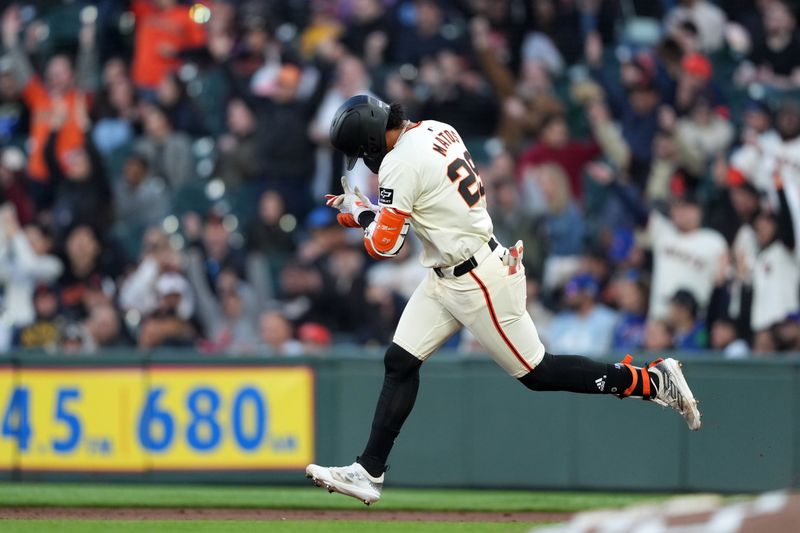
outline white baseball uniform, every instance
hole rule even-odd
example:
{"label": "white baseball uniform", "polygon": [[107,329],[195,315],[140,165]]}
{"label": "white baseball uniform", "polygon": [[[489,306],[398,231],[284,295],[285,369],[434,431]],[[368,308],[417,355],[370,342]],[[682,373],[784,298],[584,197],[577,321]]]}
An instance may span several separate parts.
{"label": "white baseball uniform", "polygon": [[[410,215],[410,225],[423,244],[422,264],[431,270],[412,295],[400,319],[393,341],[419,359],[424,360],[463,325],[480,341],[498,364],[514,377],[519,378],[531,371],[541,361],[545,351],[532,320],[526,310],[526,286],[524,270],[521,266],[513,275],[501,261],[505,248],[497,245],[493,251],[488,243],[492,237],[492,221],[487,211],[484,188],[469,152],[457,132],[450,125],[426,119],[408,127],[382,161],[379,171],[379,203]],[[478,266],[457,278],[454,274],[454,268],[472,257]]]}

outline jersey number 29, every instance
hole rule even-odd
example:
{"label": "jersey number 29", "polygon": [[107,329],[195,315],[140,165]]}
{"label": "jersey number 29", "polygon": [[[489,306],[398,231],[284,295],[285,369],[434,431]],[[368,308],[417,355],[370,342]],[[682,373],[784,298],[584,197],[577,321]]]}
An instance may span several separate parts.
{"label": "jersey number 29", "polygon": [[456,159],[448,165],[447,174],[448,178],[455,184],[457,182],[458,191],[469,207],[474,207],[485,194],[485,190],[476,167],[470,153],[465,151],[463,157]]}

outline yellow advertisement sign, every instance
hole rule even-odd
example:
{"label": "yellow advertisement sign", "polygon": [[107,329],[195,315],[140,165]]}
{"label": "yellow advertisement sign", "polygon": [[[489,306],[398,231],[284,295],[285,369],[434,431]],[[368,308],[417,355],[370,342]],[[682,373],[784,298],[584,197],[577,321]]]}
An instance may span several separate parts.
{"label": "yellow advertisement sign", "polygon": [[305,367],[179,366],[155,365],[145,369],[134,367],[88,368],[70,367],[48,368],[24,368],[6,372],[0,367],[0,469],[19,468],[23,470],[112,472],[292,469],[300,469],[313,460],[314,440],[314,383],[312,369]]}
{"label": "yellow advertisement sign", "polygon": [[[10,470],[14,464],[16,449],[14,443],[6,439],[1,437],[8,422],[13,422],[10,420],[6,420],[5,411],[0,411],[0,429],[4,430],[0,432],[0,470]],[[4,408],[6,401],[5,394],[13,389],[14,381],[13,367],[9,366],[0,365],[0,409]]]}
{"label": "yellow advertisement sign", "polygon": [[157,470],[258,469],[300,469],[313,460],[313,372],[306,367],[257,367],[191,368],[177,366],[151,368],[149,392],[137,429],[140,445],[149,452],[153,468]]}
{"label": "yellow advertisement sign", "polygon": [[131,439],[131,428],[135,422],[135,415],[142,401],[143,391],[142,369],[138,368],[62,368],[23,368],[18,370],[19,378],[9,403],[17,418],[11,434],[19,447],[19,466],[24,470],[89,470],[142,471],[145,466],[145,457]]}

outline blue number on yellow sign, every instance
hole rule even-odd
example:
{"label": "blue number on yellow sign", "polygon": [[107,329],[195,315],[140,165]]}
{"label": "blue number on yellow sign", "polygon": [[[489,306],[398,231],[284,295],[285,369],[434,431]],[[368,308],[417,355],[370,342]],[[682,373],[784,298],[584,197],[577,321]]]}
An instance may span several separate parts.
{"label": "blue number on yellow sign", "polygon": [[[213,449],[219,444],[221,436],[221,429],[215,417],[220,405],[220,398],[218,393],[211,388],[201,387],[191,392],[187,399],[187,407],[191,414],[192,418],[186,432],[187,440],[190,447],[200,451],[207,451]],[[202,431],[202,428],[207,428],[207,431]]]}
{"label": "blue number on yellow sign", "polygon": [[[267,422],[264,401],[258,390],[252,387],[246,387],[239,391],[234,400],[233,406],[232,421],[233,431],[236,441],[240,448],[248,451],[257,449],[261,442],[266,431]],[[255,412],[255,428],[252,434],[245,434],[243,418],[243,411],[247,401],[251,403]]]}
{"label": "blue number on yellow sign", "polygon": [[[164,392],[162,388],[155,388],[150,391],[147,398],[145,407],[141,415],[138,428],[139,440],[143,448],[150,451],[162,451],[169,447],[172,441],[174,424],[172,416],[166,411],[159,410],[158,403],[159,398]],[[153,427],[155,423],[161,427],[160,435],[154,435]]]}
{"label": "blue number on yellow sign", "polygon": [[81,426],[78,417],[68,411],[67,402],[71,400],[77,400],[80,396],[79,390],[72,388],[67,389],[58,389],[57,394],[55,413],[55,419],[65,424],[69,429],[68,436],[61,440],[53,439],[53,447],[54,451],[61,453],[69,452],[77,446],[81,435]]}
{"label": "blue number on yellow sign", "polygon": [[3,418],[2,425],[2,437],[16,438],[19,451],[25,451],[28,449],[29,441],[32,433],[29,422],[29,389],[22,387],[16,387],[13,392]]}

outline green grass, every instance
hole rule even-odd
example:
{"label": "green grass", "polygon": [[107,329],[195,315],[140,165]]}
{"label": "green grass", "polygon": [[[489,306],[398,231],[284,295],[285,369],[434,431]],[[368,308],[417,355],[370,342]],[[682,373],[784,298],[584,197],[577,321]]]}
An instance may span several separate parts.
{"label": "green grass", "polygon": [[[312,488],[155,485],[16,483],[0,483],[0,506],[10,507],[29,506],[74,507],[183,507],[321,509],[361,509],[368,512],[367,507],[351,498],[329,494],[324,489]],[[503,512],[524,511],[571,512],[608,507],[618,507],[650,501],[662,500],[670,496],[665,494],[507,491],[411,489],[390,488],[384,491],[382,500],[373,508],[387,510],[474,511],[496,511]]]}
{"label": "green grass", "polygon": [[265,521],[113,521],[87,520],[77,521],[71,520],[9,520],[1,522],[3,533],[21,532],[28,533],[32,532],[87,533],[105,533],[111,531],[115,533],[163,532],[188,533],[225,532],[236,533],[246,532],[301,533],[323,532],[328,533],[371,533],[378,530],[382,533],[405,533],[409,531],[416,533],[520,533],[530,530],[532,526],[528,524],[512,523],[478,523],[410,522],[326,521],[289,521],[285,522]]}

